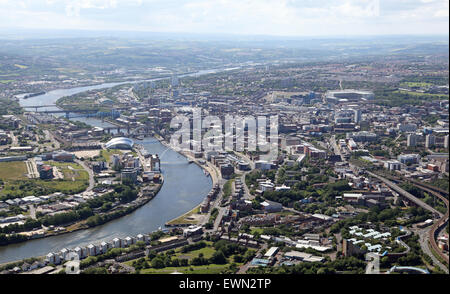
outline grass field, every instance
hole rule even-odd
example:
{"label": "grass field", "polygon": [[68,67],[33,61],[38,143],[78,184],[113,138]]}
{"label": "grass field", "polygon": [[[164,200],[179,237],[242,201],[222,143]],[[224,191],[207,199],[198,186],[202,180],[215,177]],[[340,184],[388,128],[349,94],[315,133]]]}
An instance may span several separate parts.
{"label": "grass field", "polygon": [[447,99],[450,97],[447,95],[443,94],[439,94],[423,93],[410,91],[398,90],[394,92],[396,92],[404,94],[407,94],[413,96],[417,96],[428,97],[436,99]]}
{"label": "grass field", "polygon": [[263,229],[262,228],[252,227],[251,230],[250,234],[254,234],[257,233],[261,235],[263,233]]}
{"label": "grass field", "polygon": [[[186,274],[219,274],[224,270],[228,269],[233,262],[234,258],[234,254],[228,257],[228,264],[213,264],[197,266],[193,266],[167,267],[159,269],[153,268],[142,269],[140,272],[143,274],[169,274],[174,272],[178,272]],[[206,247],[196,250],[191,251],[184,253],[181,252],[181,248],[176,249],[174,254],[172,256],[178,259],[186,259],[190,260],[202,254],[204,258],[211,258],[216,250],[215,250],[213,246],[213,242],[208,241],[204,241],[207,245]],[[129,266],[133,266],[132,263],[138,259],[134,259],[123,263]],[[244,263],[233,263],[239,267]],[[147,258],[147,260],[150,265],[150,260],[149,262]]]}
{"label": "grass field", "polygon": [[48,180],[34,179],[30,179],[26,176],[27,170],[25,163],[21,161],[19,162],[0,162],[0,179],[4,181],[4,187],[0,192],[0,196],[17,197],[22,197],[32,195],[40,196],[56,192],[61,192],[67,194],[72,194],[81,192],[88,188],[89,174],[81,166],[75,163],[55,162],[51,161],[45,163],[57,167],[64,175],[64,179],[55,180],[55,179]]}
{"label": "grass field", "polygon": [[211,264],[209,265],[196,266],[176,267],[168,267],[160,269],[153,269],[155,268],[145,269],[141,270],[141,274],[169,274],[175,272],[179,272],[185,274],[220,274],[223,270],[227,269],[229,265],[228,264],[222,265]]}
{"label": "grass field", "polygon": [[216,250],[212,247],[205,247],[200,249],[184,253],[180,252],[178,252],[174,255],[179,258],[190,259],[197,257],[202,253],[205,258],[209,258],[212,257],[215,251]]}
{"label": "grass field", "polygon": [[49,165],[57,167],[59,170],[63,172],[65,181],[66,180],[71,180],[73,176],[76,182],[77,181],[86,181],[90,178],[89,177],[88,173],[84,170],[82,166],[76,163],[66,162],[60,162],[50,161],[44,163]]}
{"label": "grass field", "polygon": [[399,85],[403,87],[405,86],[410,87],[429,87],[434,85],[432,83],[422,82],[404,82]]}
{"label": "grass field", "polygon": [[198,221],[194,220],[187,219],[191,216],[200,212],[200,206],[197,206],[187,213],[179,217],[168,222],[168,224],[173,225],[177,225],[189,223],[187,224],[196,224],[197,222]]}
{"label": "grass field", "polygon": [[18,180],[27,179],[27,169],[24,161],[15,161],[13,162],[0,162],[0,179],[5,180]]}
{"label": "grass field", "polygon": [[118,149],[110,149],[108,150],[101,150],[100,155],[101,156],[101,160],[103,160],[107,162],[109,162],[112,155],[115,154],[122,154],[122,151]]}
{"label": "grass field", "polygon": [[17,64],[15,64],[13,65],[21,69],[27,69],[28,67],[28,66]]}

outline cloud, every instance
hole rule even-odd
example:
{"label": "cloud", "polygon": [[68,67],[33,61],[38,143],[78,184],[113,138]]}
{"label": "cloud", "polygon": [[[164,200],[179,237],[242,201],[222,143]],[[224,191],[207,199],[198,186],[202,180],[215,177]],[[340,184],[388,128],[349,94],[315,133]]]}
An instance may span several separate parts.
{"label": "cloud", "polygon": [[[449,13],[449,0],[77,0],[26,0],[20,1],[0,0],[0,27],[25,26],[35,28],[43,27],[49,28],[57,24],[58,28],[73,29],[93,29],[130,30],[170,32],[219,33],[250,34],[297,35],[371,34],[448,33]],[[26,15],[34,17],[24,19]]]}

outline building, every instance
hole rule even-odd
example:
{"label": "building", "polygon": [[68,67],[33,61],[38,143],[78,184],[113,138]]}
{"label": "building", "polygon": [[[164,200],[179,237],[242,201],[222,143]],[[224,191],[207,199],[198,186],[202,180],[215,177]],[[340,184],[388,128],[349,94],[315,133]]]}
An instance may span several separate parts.
{"label": "building", "polygon": [[255,162],[255,167],[256,169],[265,170],[269,170],[274,168],[274,166],[273,164],[266,161],[260,160]]}
{"label": "building", "polygon": [[229,163],[225,164],[220,165],[220,169],[222,177],[226,179],[230,178],[233,175],[234,171],[234,166]]}
{"label": "building", "polygon": [[185,237],[189,237],[195,235],[199,235],[203,233],[203,228],[199,226],[196,226],[192,225],[187,228],[183,230],[183,236]]}
{"label": "building", "polygon": [[355,111],[354,109],[354,122],[358,124],[359,123],[361,122],[362,118],[362,111],[360,109],[356,109]]}
{"label": "building", "polygon": [[415,147],[417,144],[417,135],[413,133],[412,134],[408,134],[407,137],[407,147]]}
{"label": "building", "polygon": [[122,246],[122,240],[119,238],[114,238],[112,242],[113,242],[113,248],[121,248]]}
{"label": "building", "polygon": [[325,97],[327,102],[332,103],[353,102],[360,101],[373,100],[375,96],[374,96],[373,92],[360,90],[348,89],[344,89],[346,90],[335,90],[326,92]]}
{"label": "building", "polygon": [[121,181],[128,180],[132,182],[136,182],[137,180],[137,169],[135,168],[131,168],[127,169],[123,169],[121,172]]}
{"label": "building", "polygon": [[133,140],[125,137],[117,137],[119,138],[114,138],[109,141],[105,144],[105,147],[108,149],[132,149],[134,142]]}
{"label": "building", "polygon": [[402,169],[401,168],[401,163],[399,161],[395,160],[390,160],[392,161],[387,161],[384,163],[384,167],[387,169],[393,171]]}
{"label": "building", "polygon": [[267,200],[265,200],[265,201],[261,203],[262,207],[263,208],[265,212],[277,212],[281,211],[283,207],[282,204],[273,201]]}
{"label": "building", "polygon": [[87,253],[89,256],[93,256],[97,255],[97,253],[96,246],[92,244],[89,244],[87,247]]}
{"label": "building", "polygon": [[407,124],[398,124],[397,127],[399,131],[404,132],[415,132],[417,129],[417,124],[413,123],[409,123]]}
{"label": "building", "polygon": [[377,140],[377,135],[374,133],[369,132],[365,131],[359,131],[361,132],[357,132],[347,133],[346,136],[347,139],[352,139],[356,142],[372,142]]}
{"label": "building", "polygon": [[403,155],[399,155],[397,158],[401,163],[406,164],[415,164],[419,162],[420,156],[417,154],[402,154]]}
{"label": "building", "polygon": [[49,179],[53,178],[53,168],[51,166],[47,165],[42,165],[40,169],[39,168],[39,173],[40,179]]}
{"label": "building", "polygon": [[52,154],[52,159],[56,161],[73,162],[75,157],[75,155],[71,153],[64,151],[59,151],[61,152],[56,152]]}
{"label": "building", "polygon": [[433,135],[427,135],[425,139],[425,146],[426,148],[430,148],[434,146],[435,145],[436,137]]}
{"label": "building", "polygon": [[275,256],[279,250],[279,248],[277,247],[272,247],[268,250],[267,251],[264,256],[266,258],[271,258],[275,257]]}
{"label": "building", "polygon": [[46,259],[50,264],[54,264],[57,265],[61,262],[60,257],[60,256],[54,253],[49,253],[46,255]]}

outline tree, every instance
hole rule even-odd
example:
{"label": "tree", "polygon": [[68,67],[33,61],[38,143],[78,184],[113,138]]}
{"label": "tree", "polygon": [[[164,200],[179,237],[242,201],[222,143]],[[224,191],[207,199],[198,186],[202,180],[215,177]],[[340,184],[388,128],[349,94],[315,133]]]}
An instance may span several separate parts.
{"label": "tree", "polygon": [[224,254],[221,250],[214,252],[213,256],[210,258],[210,262],[214,264],[226,264],[227,262],[227,260]]}
{"label": "tree", "polygon": [[164,268],[165,266],[165,264],[161,257],[156,257],[152,259],[151,263],[152,267],[157,269]]}

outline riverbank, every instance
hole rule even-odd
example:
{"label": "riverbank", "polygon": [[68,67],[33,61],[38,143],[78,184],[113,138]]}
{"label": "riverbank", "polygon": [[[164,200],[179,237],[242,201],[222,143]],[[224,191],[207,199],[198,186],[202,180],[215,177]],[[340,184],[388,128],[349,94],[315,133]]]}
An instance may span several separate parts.
{"label": "riverbank", "polygon": [[[126,212],[124,214],[120,214],[116,216],[111,218],[106,222],[94,226],[90,226],[86,224],[87,219],[73,224],[69,226],[75,229],[60,231],[42,236],[41,237],[31,238],[22,242],[17,243],[21,243],[36,239],[40,239],[72,233],[79,231],[93,228],[104,225],[107,223],[131,213],[146,204],[151,200],[156,197],[160,190],[164,182],[163,176],[161,174],[161,182],[158,186],[153,195],[147,196],[142,195],[140,199],[142,199],[136,205],[125,208]],[[10,264],[23,262],[26,260],[16,260],[18,261],[13,261],[0,264],[0,267]],[[111,215],[119,211],[119,209],[109,213],[103,215],[103,216],[107,215]],[[31,257],[33,258],[43,260],[46,256],[40,256],[38,257]],[[140,198],[138,197],[136,200]]]}
{"label": "riverbank", "polygon": [[211,177],[213,186],[214,186],[219,183],[220,176],[219,175],[217,170],[212,166],[209,165],[211,164],[207,161],[206,160],[205,164],[200,164],[196,158],[184,151],[177,151],[172,148],[162,137],[156,134],[153,136],[164,146],[171,149],[176,152],[190,160],[198,166]]}
{"label": "riverbank", "polygon": [[[201,223],[205,217],[208,217],[209,213],[201,214],[200,209],[201,204],[200,204],[191,210],[167,222],[166,222],[165,226],[169,227],[186,226],[197,224]],[[191,155],[187,152],[181,151],[176,151],[178,153],[194,163],[202,169],[206,173],[211,177],[213,187],[219,184],[221,178],[220,173],[212,164],[205,160],[205,164],[200,164],[196,158]],[[175,151],[159,134],[154,136],[162,145]]]}
{"label": "riverbank", "polygon": [[[164,182],[163,176],[161,174],[160,182],[157,186],[152,195],[146,196],[142,194],[142,190],[145,186],[141,187],[140,196],[134,200],[135,204],[131,206],[126,206],[130,204],[128,203],[122,206],[114,209],[108,212],[109,213],[95,214],[107,219],[107,221],[94,225],[87,225],[88,218],[74,223],[67,226],[65,230],[60,230],[46,234],[30,237],[21,241],[8,244],[0,246],[1,247],[8,246],[14,244],[23,243],[31,240],[48,238],[51,237],[67,234],[100,226],[131,213],[137,209],[143,206],[156,197],[160,190]],[[23,235],[25,234],[17,233]]]}

